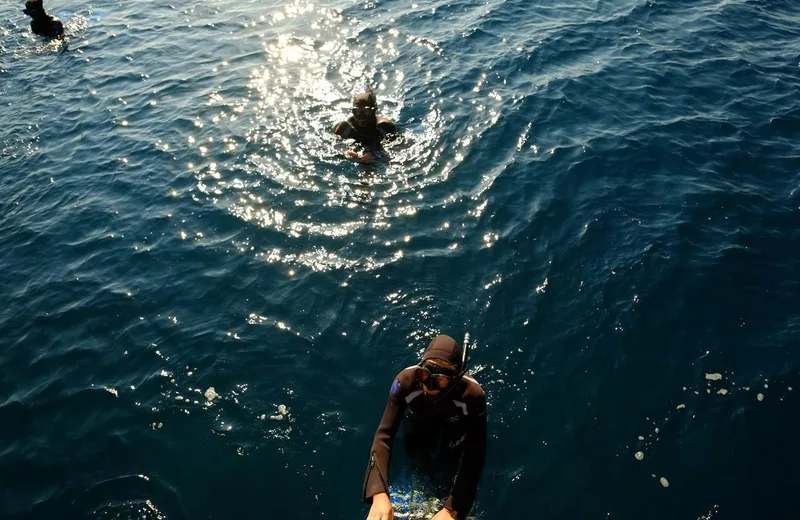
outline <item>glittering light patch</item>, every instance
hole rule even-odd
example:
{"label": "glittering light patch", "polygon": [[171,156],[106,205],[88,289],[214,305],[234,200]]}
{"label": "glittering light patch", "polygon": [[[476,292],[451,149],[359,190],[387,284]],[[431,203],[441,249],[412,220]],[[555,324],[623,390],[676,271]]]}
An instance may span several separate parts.
{"label": "glittering light patch", "polygon": [[500,284],[503,280],[501,275],[500,274],[496,274],[491,281],[484,285],[483,288],[485,290],[489,289],[494,286]]}
{"label": "glittering light patch", "polygon": [[[453,189],[432,199],[426,187],[445,184],[461,161],[467,161],[481,135],[498,122],[506,93],[495,74],[483,73],[476,79],[479,94],[456,100],[444,95],[439,81],[445,78],[438,57],[443,51],[434,40],[407,34],[397,27],[376,35],[365,47],[359,36],[365,27],[363,20],[346,17],[342,11],[304,0],[291,0],[247,24],[260,32],[260,53],[265,59],[213,63],[209,68],[222,81],[230,74],[246,78],[246,91],[220,86],[207,93],[201,113],[190,116],[184,136],[159,148],[165,151],[182,146],[190,148],[190,169],[197,182],[191,197],[224,211],[251,226],[276,232],[288,239],[274,249],[250,235],[247,246],[236,247],[240,253],[293,267],[290,278],[300,278],[309,271],[346,270],[372,270],[415,254],[413,248],[397,249],[401,237],[392,226],[400,219],[412,226],[426,225],[414,217],[432,207],[455,206],[469,199],[479,205],[470,214],[479,218],[489,202],[473,194],[487,190],[503,169],[502,165],[483,177],[479,188]],[[385,143],[387,160],[369,171],[343,158],[343,152],[352,145],[331,134],[332,126],[349,115],[352,93],[366,82],[375,88],[383,115],[402,123],[398,138]],[[402,121],[409,78],[426,82],[425,111],[415,121]],[[441,139],[458,106],[469,110],[469,121],[455,146]],[[393,65],[410,43],[422,59],[413,64],[420,69],[412,75]],[[358,244],[373,249],[365,253],[344,242],[364,230],[374,230],[376,237]],[[450,238],[449,250],[456,251],[474,222]],[[261,30],[294,19],[300,22],[292,32]],[[484,245],[491,248],[498,240],[497,233],[487,233]],[[196,231],[178,231],[183,240],[197,239]],[[405,238],[426,235],[413,229]],[[203,234],[213,240],[213,231],[202,229]],[[523,147],[527,137],[520,136]]]}
{"label": "glittering light patch", "polygon": [[711,520],[718,511],[719,507],[718,505],[714,505],[713,508],[706,513],[698,517],[697,520]]}
{"label": "glittering light patch", "polygon": [[[141,520],[167,520],[168,518],[153,502],[151,499],[141,499],[139,500],[117,502],[99,507],[92,513],[92,517],[98,520],[126,520],[134,518]],[[141,475],[139,476],[149,481],[149,478]]]}
{"label": "glittering light patch", "polygon": [[490,233],[486,233],[483,237],[484,246],[487,247],[491,247],[496,243],[498,239],[498,235],[496,233],[488,232]]}
{"label": "glittering light patch", "polygon": [[214,387],[209,387],[204,393],[205,399],[209,402],[213,401],[215,399],[219,398],[219,396],[216,391]]}
{"label": "glittering light patch", "polygon": [[[689,404],[691,412],[687,409],[687,404],[682,402],[675,407],[673,412],[667,412],[666,417],[660,420],[647,417],[648,427],[652,429],[650,434],[638,435],[634,455],[637,460],[643,460],[646,449],[651,448],[667,433],[675,433],[675,427],[669,428],[672,413],[679,414],[680,418],[678,423],[682,429],[687,424],[693,424],[695,420],[700,419],[700,414],[708,410],[711,402],[707,400],[720,399],[730,400],[734,406],[741,406],[745,403],[750,403],[750,406],[757,406],[766,399],[765,393],[758,392],[755,396],[755,403],[752,396],[748,395],[752,387],[748,385],[741,385],[736,379],[733,372],[724,375],[718,372],[708,372],[703,374],[703,380],[704,386],[693,388],[689,386],[682,386],[682,394],[693,401]],[[766,389],[776,386],[764,378],[762,386]],[[665,488],[671,485],[664,476],[658,479]],[[702,519],[711,518],[716,508],[706,516],[698,517]],[[777,395],[777,401],[782,402],[785,396]],[[792,387],[787,385],[785,390],[790,393]],[[653,473],[652,478],[659,478]],[[724,380],[725,387],[720,386]],[[734,396],[740,395],[738,401]]]}

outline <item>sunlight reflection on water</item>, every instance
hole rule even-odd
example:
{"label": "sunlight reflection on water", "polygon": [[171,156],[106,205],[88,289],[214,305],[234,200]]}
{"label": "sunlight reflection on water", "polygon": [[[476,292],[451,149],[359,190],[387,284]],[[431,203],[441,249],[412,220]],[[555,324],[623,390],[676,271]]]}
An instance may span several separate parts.
{"label": "sunlight reflection on water", "polygon": [[[367,27],[335,10],[298,0],[262,17],[263,31],[258,35],[263,53],[225,69],[235,82],[246,82],[246,90],[214,91],[209,95],[210,121],[198,116],[195,127],[209,125],[214,129],[209,139],[187,138],[200,156],[196,170],[197,188],[209,201],[248,223],[283,234],[288,238],[319,236],[344,241],[358,233],[374,248],[374,255],[352,257],[335,245],[312,245],[299,251],[297,242],[284,251],[273,249],[258,253],[274,261],[300,264],[315,270],[335,268],[373,269],[403,257],[403,249],[385,246],[399,242],[407,233],[397,236],[390,229],[395,221],[410,225],[420,210],[442,202],[424,197],[425,188],[445,182],[470,149],[476,135],[497,121],[497,111],[487,110],[483,102],[474,104],[474,122],[452,148],[444,143],[446,101],[440,89],[428,86],[437,78],[432,73],[441,51],[434,42],[392,29],[373,38],[361,38]],[[331,132],[334,125],[348,115],[351,96],[369,86],[375,88],[381,113],[397,122],[401,135],[385,144],[389,160],[369,166],[354,165],[341,154],[349,147]],[[414,64],[427,89],[426,98],[408,100],[407,72],[395,65],[401,46],[412,46],[429,54]],[[277,33],[268,27],[280,21],[283,25],[295,21],[296,31]],[[420,116],[406,115],[407,102],[423,105]],[[445,198],[446,205],[460,198],[456,192]],[[492,182],[484,180],[478,195]],[[433,69],[423,70],[429,61]]]}

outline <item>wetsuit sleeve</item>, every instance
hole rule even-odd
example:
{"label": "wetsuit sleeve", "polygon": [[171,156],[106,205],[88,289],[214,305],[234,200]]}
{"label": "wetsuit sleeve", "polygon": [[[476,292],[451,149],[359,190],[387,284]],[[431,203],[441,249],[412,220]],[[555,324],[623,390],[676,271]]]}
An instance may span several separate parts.
{"label": "wetsuit sleeve", "polygon": [[404,397],[408,394],[408,385],[402,383],[402,373],[397,376],[392,385],[384,412],[374,438],[364,481],[363,501],[370,502],[373,495],[380,492],[389,492],[388,485],[388,473],[391,456],[392,445],[407,405]]}
{"label": "wetsuit sleeve", "polygon": [[470,422],[464,442],[464,449],[459,469],[457,473],[452,491],[445,504],[447,509],[456,511],[458,520],[466,518],[470,511],[476,498],[478,485],[484,464],[486,451],[487,432],[486,395],[481,391],[480,395],[475,398],[474,410],[476,414]]}

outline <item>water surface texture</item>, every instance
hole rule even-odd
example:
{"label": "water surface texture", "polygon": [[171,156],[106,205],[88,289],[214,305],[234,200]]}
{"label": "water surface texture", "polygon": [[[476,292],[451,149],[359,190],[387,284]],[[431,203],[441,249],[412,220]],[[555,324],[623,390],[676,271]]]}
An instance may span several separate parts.
{"label": "water surface texture", "polygon": [[[395,372],[414,362],[433,334],[472,335],[471,366],[489,398],[489,454],[474,514],[480,519],[743,519],[796,517],[800,442],[800,3],[787,0],[585,0],[570,3],[533,0],[333,0],[45,1],[67,26],[67,41],[48,43],[31,36],[21,0],[0,4],[0,371],[0,516],[4,519],[362,519],[360,491],[370,443]],[[366,167],[347,160],[331,128],[348,113],[351,96],[372,84],[384,113],[402,129],[385,162]]]}

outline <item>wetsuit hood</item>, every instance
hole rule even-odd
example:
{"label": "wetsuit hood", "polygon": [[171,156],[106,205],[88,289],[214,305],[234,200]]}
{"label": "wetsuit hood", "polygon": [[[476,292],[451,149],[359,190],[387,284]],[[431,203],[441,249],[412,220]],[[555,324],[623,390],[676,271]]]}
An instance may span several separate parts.
{"label": "wetsuit hood", "polygon": [[352,107],[356,108],[371,107],[372,109],[369,115],[356,115],[354,112],[354,119],[358,127],[370,129],[375,127],[377,120],[377,100],[375,95],[371,92],[357,94],[353,99]]}
{"label": "wetsuit hood", "polygon": [[25,9],[23,9],[23,13],[34,18],[43,16],[45,13],[42,0],[28,0],[25,4]]}
{"label": "wetsuit hood", "polygon": [[375,95],[371,92],[365,92],[356,95],[353,99],[353,106],[356,107],[370,106],[376,108],[377,108],[377,100]]}
{"label": "wetsuit hood", "polygon": [[438,335],[430,341],[423,356],[423,362],[429,359],[440,359],[448,362],[454,365],[459,373],[465,368],[462,365],[462,358],[461,345],[453,338],[447,335]]}

